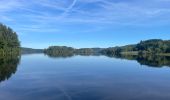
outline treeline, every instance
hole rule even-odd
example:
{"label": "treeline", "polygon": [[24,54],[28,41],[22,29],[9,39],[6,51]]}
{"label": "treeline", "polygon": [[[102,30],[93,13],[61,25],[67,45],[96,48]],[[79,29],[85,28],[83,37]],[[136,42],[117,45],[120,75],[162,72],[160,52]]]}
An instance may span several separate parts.
{"label": "treeline", "polygon": [[0,54],[2,55],[3,54],[18,53],[19,53],[20,49],[20,43],[16,32],[14,32],[11,28],[4,25],[0,23]]}
{"label": "treeline", "polygon": [[21,54],[28,54],[39,53],[43,53],[44,50],[42,49],[35,49],[29,48],[21,47]]}
{"label": "treeline", "polygon": [[52,57],[61,57],[59,56],[68,57],[66,56],[70,57],[68,56],[79,55],[91,55],[99,53],[102,49],[100,48],[84,48],[76,49],[71,47],[63,46],[50,46],[49,48],[45,49],[44,48],[44,53]]}
{"label": "treeline", "polygon": [[158,54],[165,54],[170,53],[170,40],[153,39],[152,39],[151,40],[141,41],[140,43],[132,45],[128,45],[119,47],[113,47],[105,49],[101,52],[104,54],[113,55],[124,53],[139,54],[153,54],[151,55]]}
{"label": "treeline", "polygon": [[170,55],[170,40],[153,39],[150,40],[142,41],[137,44],[122,46],[113,47],[107,48],[84,48],[76,49],[71,47],[61,46],[52,46],[44,50],[45,53],[49,55],[60,55],[58,56],[65,55],[75,55],[73,54],[80,55],[91,55],[95,54],[112,55],[128,54],[133,55],[141,55],[139,54],[145,55],[143,54],[157,55],[161,54],[166,55]]}

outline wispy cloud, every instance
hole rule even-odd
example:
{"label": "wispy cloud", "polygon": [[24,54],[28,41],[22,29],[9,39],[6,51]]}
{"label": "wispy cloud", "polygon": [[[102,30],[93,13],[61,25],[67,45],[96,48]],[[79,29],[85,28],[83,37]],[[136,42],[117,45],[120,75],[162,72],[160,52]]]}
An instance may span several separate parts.
{"label": "wispy cloud", "polygon": [[[5,0],[1,0],[0,3],[1,4],[0,9],[0,17],[2,22],[10,23],[8,22],[11,21],[14,23],[22,24],[19,29],[26,29],[22,27],[23,24],[27,26],[34,24],[34,28],[36,25],[38,28],[29,29],[32,30],[38,31],[38,29],[40,29],[52,24],[55,26],[71,24],[79,24],[96,25],[96,27],[101,24],[106,26],[109,25],[117,26],[120,25],[148,25],[154,23],[154,25],[156,25],[155,23],[161,24],[162,20],[162,24],[169,23],[170,21],[169,19],[170,15],[170,0],[149,0],[151,1],[145,0],[141,1],[127,0],[71,0],[56,0],[52,1],[48,0],[30,0],[29,2],[25,0],[8,0],[8,2]],[[52,30],[50,27],[48,31]]]}
{"label": "wispy cloud", "polygon": [[65,10],[65,13],[68,13],[75,5],[77,1],[78,0],[73,0],[72,4]]}
{"label": "wispy cloud", "polygon": [[1,7],[0,5],[0,10],[1,14],[3,12],[8,12],[18,8],[22,6],[22,4],[17,0],[8,0],[8,3],[6,0],[2,0],[0,1]]}

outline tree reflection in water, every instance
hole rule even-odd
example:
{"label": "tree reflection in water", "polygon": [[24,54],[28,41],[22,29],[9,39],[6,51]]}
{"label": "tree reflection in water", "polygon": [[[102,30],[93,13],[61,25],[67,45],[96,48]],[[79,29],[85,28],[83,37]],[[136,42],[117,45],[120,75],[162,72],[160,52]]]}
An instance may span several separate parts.
{"label": "tree reflection in water", "polygon": [[[170,68],[170,56],[165,56],[151,55],[147,54],[149,55],[146,54],[142,55],[124,55],[119,54],[115,55],[104,55],[107,56],[111,58],[118,58],[130,60],[135,60],[142,65],[148,65],[150,67],[158,67],[169,66]],[[49,53],[45,54],[49,56],[49,57],[56,58],[63,58],[72,57],[76,55],[87,56],[99,56],[103,54],[93,53],[69,53],[53,54],[47,54]]]}
{"label": "tree reflection in water", "polygon": [[142,65],[146,65],[150,67],[161,67],[166,66],[170,67],[170,56],[165,56],[151,55],[106,55],[110,57],[125,59],[130,60],[135,60]]}
{"label": "tree reflection in water", "polygon": [[17,72],[17,67],[20,61],[21,56],[20,58],[20,56],[15,54],[16,55],[9,54],[11,55],[2,56],[1,54],[0,59],[0,82],[7,80],[14,74],[15,74],[16,70]]}

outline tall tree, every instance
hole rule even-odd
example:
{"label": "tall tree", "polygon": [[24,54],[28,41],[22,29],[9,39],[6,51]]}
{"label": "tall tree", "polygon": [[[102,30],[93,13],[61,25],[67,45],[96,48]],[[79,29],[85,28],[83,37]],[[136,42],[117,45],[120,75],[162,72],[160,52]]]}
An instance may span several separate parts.
{"label": "tall tree", "polygon": [[20,48],[20,42],[18,38],[17,33],[13,31],[10,27],[8,27],[5,25],[1,23],[0,24],[0,52],[1,54],[4,53],[18,52]]}

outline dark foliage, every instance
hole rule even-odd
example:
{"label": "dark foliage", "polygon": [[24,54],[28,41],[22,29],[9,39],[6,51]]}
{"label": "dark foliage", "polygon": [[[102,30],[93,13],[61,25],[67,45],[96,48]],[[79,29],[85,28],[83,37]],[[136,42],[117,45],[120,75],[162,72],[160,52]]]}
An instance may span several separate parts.
{"label": "dark foliage", "polygon": [[110,54],[108,55],[112,54],[110,55],[116,54],[120,54],[122,52],[131,52],[136,51],[140,54],[155,54],[166,53],[170,53],[170,40],[153,39],[152,39],[150,40],[142,41],[139,43],[134,45],[130,45],[119,47],[114,47],[105,49],[101,52],[104,54]]}
{"label": "dark foliage", "polygon": [[7,54],[12,53],[18,53],[20,49],[20,41],[19,43],[18,37],[16,33],[17,32],[15,32],[10,28],[0,23],[0,54],[4,54],[9,53]]}
{"label": "dark foliage", "polygon": [[51,57],[66,57],[69,56],[67,57],[74,55],[74,48],[70,47],[62,46],[50,46],[49,48],[44,50],[44,53]]}
{"label": "dark foliage", "polygon": [[15,75],[16,69],[17,71],[17,67],[18,65],[20,60],[20,56],[12,54],[12,55],[5,56],[1,55],[0,56],[0,82],[3,81],[8,80],[14,73]]}
{"label": "dark foliage", "polygon": [[142,65],[146,65],[150,67],[157,67],[157,68],[165,66],[169,66],[170,68],[170,56],[164,56],[150,55],[107,55],[105,56],[116,58],[124,59],[131,60],[135,60]]}

